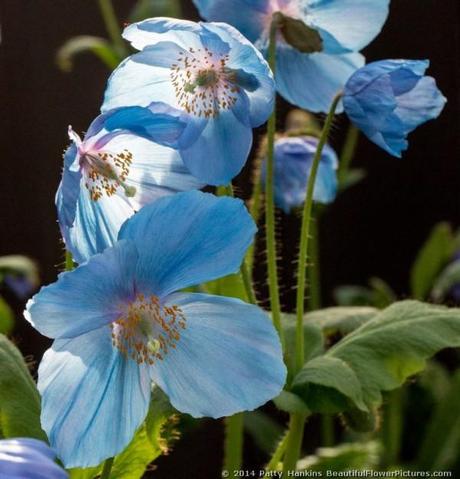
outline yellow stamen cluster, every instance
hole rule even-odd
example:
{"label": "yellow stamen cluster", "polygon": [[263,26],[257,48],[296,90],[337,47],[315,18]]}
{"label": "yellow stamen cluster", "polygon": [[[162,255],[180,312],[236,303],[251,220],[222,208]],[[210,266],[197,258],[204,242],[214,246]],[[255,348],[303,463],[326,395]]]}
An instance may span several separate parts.
{"label": "yellow stamen cluster", "polygon": [[85,187],[89,190],[91,199],[97,201],[105,194],[110,197],[116,192],[119,187],[123,187],[125,191],[129,188],[124,183],[128,176],[133,159],[132,153],[125,149],[123,152],[116,154],[105,152],[86,154],[85,157],[87,168],[86,180]]}
{"label": "yellow stamen cluster", "polygon": [[180,106],[188,113],[200,117],[210,118],[218,116],[220,111],[232,108],[236,103],[240,89],[228,71],[226,66],[229,59],[229,55],[224,55],[218,58],[207,48],[195,50],[191,47],[187,53],[181,52],[176,62],[171,67],[170,77],[175,90],[176,97]]}
{"label": "yellow stamen cluster", "polygon": [[128,307],[126,311],[118,320],[111,324],[112,334],[112,344],[127,358],[133,359],[139,364],[146,363],[152,365],[158,360],[162,360],[171,348],[175,348],[180,338],[180,331],[186,328],[186,320],[184,314],[177,305],[167,306],[161,305],[159,298],[154,295],[146,296],[139,294],[136,298]]}

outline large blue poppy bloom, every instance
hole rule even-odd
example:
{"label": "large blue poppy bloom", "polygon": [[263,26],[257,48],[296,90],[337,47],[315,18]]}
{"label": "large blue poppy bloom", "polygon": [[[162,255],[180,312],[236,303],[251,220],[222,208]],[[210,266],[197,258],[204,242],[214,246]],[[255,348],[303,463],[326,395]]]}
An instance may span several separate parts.
{"label": "large blue poppy bloom", "polygon": [[212,185],[228,184],[240,171],[246,162],[252,143],[252,128],[263,124],[272,112],[274,97],[274,83],[272,73],[259,51],[233,27],[223,24],[200,23],[162,18],[157,18],[130,25],[122,35],[141,51],[125,60],[115,71],[109,79],[102,111],[121,106],[132,105],[146,106],[153,101],[161,101],[181,110],[188,116],[186,130],[181,139],[181,155],[186,166],[199,180]]}
{"label": "large blue poppy bloom", "polygon": [[18,438],[14,439],[0,440],[0,479],[65,479],[68,477],[67,473],[54,462],[56,455],[44,442],[35,439],[27,438]]}
{"label": "large blue poppy bloom", "polygon": [[[380,31],[388,15],[389,0],[193,0],[201,15],[207,20],[228,22],[237,28],[265,54],[267,53],[270,27],[274,13],[279,12],[286,17],[300,21],[318,40],[310,50],[299,51],[286,41],[285,33],[280,31],[277,40],[277,61],[276,80],[278,92],[291,103],[313,112],[328,112],[332,99],[343,86],[353,72],[364,64],[364,58],[357,52],[366,46]],[[301,37],[308,33],[297,33]]]}
{"label": "large blue poppy bloom", "polygon": [[118,232],[123,222],[144,205],[162,196],[203,186],[188,172],[176,150],[169,147],[177,145],[178,138],[182,135],[186,124],[180,114],[162,104],[153,104],[148,108],[135,107],[114,109],[96,118],[90,126],[83,140],[69,127],[69,135],[73,144],[65,151],[63,175],[56,197],[60,229],[67,248],[78,263],[86,261],[91,255],[102,251],[116,241]]}
{"label": "large blue poppy bloom", "polygon": [[437,87],[434,78],[423,75],[429,65],[429,61],[406,60],[385,60],[371,63],[359,70],[350,78],[345,87],[343,101],[347,115],[366,135],[369,139],[394,156],[401,157],[402,152],[408,148],[407,135],[417,127],[427,121],[438,117],[445,105],[446,99]]}
{"label": "large blue poppy bloom", "polygon": [[[275,161],[274,166],[275,172],[274,176],[275,186],[275,204],[287,214],[294,208],[301,206],[305,202],[307,185],[313,160],[318,144],[318,139],[313,137],[287,137],[278,139],[275,143]],[[338,161],[336,153],[329,145],[325,145],[318,169],[314,192],[314,201],[327,204],[334,200],[337,192],[337,177],[336,172],[338,165]]]}
{"label": "large blue poppy bloom", "polygon": [[42,425],[59,456],[67,467],[94,465],[124,449],[146,416],[152,383],[160,387],[178,410],[196,416],[220,417],[255,408],[277,395],[284,384],[286,372],[278,337],[267,315],[259,308],[231,298],[181,292],[184,288],[221,277],[237,271],[256,230],[254,223],[240,200],[216,197],[196,190],[162,198],[144,207],[123,225],[117,243],[72,272],[62,273],[57,282],[44,288],[28,303],[25,316],[41,333],[56,340],[40,364],[38,386],[42,396]]}

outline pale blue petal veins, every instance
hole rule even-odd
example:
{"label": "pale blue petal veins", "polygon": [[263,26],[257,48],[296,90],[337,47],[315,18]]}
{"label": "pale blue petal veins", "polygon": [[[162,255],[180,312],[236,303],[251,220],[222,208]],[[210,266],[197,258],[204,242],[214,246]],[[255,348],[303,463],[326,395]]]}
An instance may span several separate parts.
{"label": "pale blue petal veins", "polygon": [[71,338],[101,327],[115,321],[123,311],[123,305],[135,297],[134,284],[134,278],[138,256],[135,244],[127,241],[120,241],[112,248],[106,249],[103,253],[91,257],[89,261],[73,271],[61,273],[58,278],[57,282],[42,288],[33,298],[28,301],[24,315],[34,328],[44,335],[51,338]]}
{"label": "pale blue petal veins", "polygon": [[139,290],[143,292],[152,292],[161,297],[178,290],[237,272],[247,249],[252,242],[257,228],[241,200],[215,196],[197,191],[192,191],[163,198],[145,207],[131,219],[124,224],[118,238],[136,242],[139,253],[139,259],[136,280]]}
{"label": "pale blue petal veins", "polygon": [[168,351],[163,360],[156,363],[151,370],[153,380],[169,397],[172,404],[179,410],[195,417],[207,416],[215,418],[232,415],[238,412],[257,408],[279,394],[285,382],[286,376],[279,339],[268,316],[258,307],[244,303],[237,299],[197,294],[186,294],[178,293],[167,298],[167,304],[178,306],[184,314],[186,326],[180,333],[180,337],[175,348]]}
{"label": "pale blue petal veins", "polygon": [[318,27],[336,40],[329,43],[326,36],[324,44],[325,53],[341,53],[359,51],[371,42],[380,32],[388,16],[390,0],[299,0],[300,6],[306,24],[313,28]]}
{"label": "pale blue petal veins", "polygon": [[39,368],[38,388],[42,397],[42,408],[41,419],[42,425],[59,457],[67,468],[96,466],[106,459],[119,453],[128,445],[137,429],[145,418],[149,406],[151,382],[145,365],[139,365],[136,361],[124,358],[117,349],[112,346],[110,327],[108,325],[83,335],[69,340],[56,340],[53,345],[45,354]]}
{"label": "pale blue petal veins", "polygon": [[[364,57],[358,53],[354,53],[339,55],[330,55],[321,53],[305,54],[299,52],[288,46],[279,46],[277,52],[277,74],[276,78],[278,91],[286,100],[295,105],[313,112],[328,112],[333,99],[338,92],[342,90],[347,81],[354,72],[364,64]],[[343,111],[340,105],[336,112]]]}
{"label": "pale blue petal veins", "polygon": [[80,171],[71,171],[70,168],[78,156],[78,149],[75,143],[72,143],[65,152],[64,157],[64,164],[61,183],[59,186],[56,196],[56,203],[60,224],[67,227],[72,225],[75,219],[78,199],[80,192],[80,185],[82,176]]}
{"label": "pale blue petal veins", "polygon": [[[211,185],[226,185],[240,172],[247,160],[252,146],[253,135],[251,127],[241,122],[235,115],[234,110],[221,110],[219,115],[208,120],[206,126],[196,141],[190,147],[180,151],[181,158],[189,170],[198,180]],[[240,98],[237,103],[242,103],[244,99]]]}

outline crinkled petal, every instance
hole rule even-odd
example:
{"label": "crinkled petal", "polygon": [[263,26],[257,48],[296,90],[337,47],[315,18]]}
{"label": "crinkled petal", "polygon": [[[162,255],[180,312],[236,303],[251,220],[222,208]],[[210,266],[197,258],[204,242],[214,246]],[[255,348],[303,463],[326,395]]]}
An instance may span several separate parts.
{"label": "crinkled petal", "polygon": [[48,435],[51,444],[66,467],[85,467],[96,466],[106,459],[119,453],[128,445],[147,414],[149,404],[151,383],[144,365],[138,365],[136,361],[124,358],[117,349],[112,346],[110,326],[105,326],[81,336],[68,340],[56,340],[53,345],[45,354],[39,368],[38,387],[42,397],[41,423]]}
{"label": "crinkled petal", "polygon": [[403,123],[406,131],[409,132],[427,121],[437,118],[442,111],[447,101],[436,85],[436,81],[431,77],[423,77],[418,82],[414,88],[406,93],[397,97],[397,107],[394,113]]}
{"label": "crinkled petal", "polygon": [[105,112],[114,108],[134,105],[147,107],[153,102],[163,102],[175,108],[179,108],[173,84],[171,80],[171,67],[177,60],[180,54],[187,54],[184,50],[175,43],[169,42],[161,42],[129,57],[118,66],[109,78],[101,111]]}
{"label": "crinkled petal", "polygon": [[235,0],[231,1],[225,0],[193,0],[198,9],[201,16],[209,21],[220,21],[225,22],[234,26],[246,36],[250,41],[255,42],[259,37],[263,31],[266,25],[267,16],[270,12],[270,6],[268,0]]}
{"label": "crinkled petal", "polygon": [[253,84],[246,85],[242,77],[238,83],[245,91],[249,99],[249,110],[251,127],[257,127],[266,122],[273,110],[275,94],[275,85],[272,73],[267,63],[261,53],[242,35],[233,27],[224,23],[207,23],[205,28],[214,32],[231,45],[231,49],[229,55],[228,67],[236,71],[240,70],[251,78]]}
{"label": "crinkled petal", "polygon": [[307,24],[313,28],[317,27],[325,31],[337,41],[332,45],[325,41],[324,46],[326,53],[340,53],[359,51],[371,42],[380,32],[388,16],[390,0],[300,0],[300,7],[303,12],[303,16]]}
{"label": "crinkled petal", "polygon": [[184,294],[178,293],[167,298],[167,304],[179,306],[185,316],[186,328],[181,330],[179,339],[174,349],[170,349],[162,361],[158,361],[152,368],[152,375],[155,382],[169,397],[173,405],[179,410],[195,417],[207,416],[216,418],[247,410],[253,410],[279,394],[285,382],[286,374],[279,338],[268,316],[258,307],[244,303],[237,299],[197,294]]}
{"label": "crinkled petal", "polygon": [[[209,119],[199,138],[188,148],[180,151],[181,156],[188,169],[198,180],[211,185],[226,185],[239,173],[247,161],[252,145],[253,135],[251,127],[241,122],[239,118],[244,117],[244,112],[237,118],[234,110],[221,110],[217,116]],[[236,103],[243,105],[244,99],[240,97]],[[238,104],[235,108],[239,108]]]}
{"label": "crinkled petal", "polygon": [[[358,53],[338,55],[332,55],[320,53],[308,54],[301,53],[288,46],[278,47],[277,56],[277,71],[276,78],[278,91],[286,100],[295,105],[313,112],[328,112],[334,97],[344,86],[351,75],[364,64],[364,57]],[[341,106],[336,111],[341,112]]]}
{"label": "crinkled petal", "polygon": [[[143,206],[161,197],[183,191],[198,189],[204,186],[204,182],[200,182],[192,175],[184,164],[178,151],[155,143],[134,135],[127,134],[114,137],[105,147],[105,151],[121,152],[127,149],[132,155],[132,162],[130,166],[129,173],[125,181],[126,185],[135,188],[135,196],[126,198],[126,200],[136,212]],[[124,195],[123,189],[119,188],[118,195]],[[107,211],[108,216],[112,211]]]}
{"label": "crinkled petal", "polygon": [[134,244],[127,241],[120,241],[112,248],[107,249],[101,254],[93,256],[89,261],[71,272],[65,272],[60,274],[57,281],[51,285],[44,287],[27,303],[25,314],[26,319],[39,331],[46,336],[53,338],[71,338],[101,327],[117,319],[124,304],[135,296],[134,287],[134,279],[138,254]]}
{"label": "crinkled petal", "polygon": [[163,198],[142,208],[137,214],[123,225],[119,235],[119,239],[126,239],[136,242],[140,257],[136,277],[136,283],[140,291],[150,291],[161,297],[183,288],[228,275],[237,271],[248,247],[253,240],[256,228],[242,201],[235,199],[215,196],[197,191],[192,191]]}

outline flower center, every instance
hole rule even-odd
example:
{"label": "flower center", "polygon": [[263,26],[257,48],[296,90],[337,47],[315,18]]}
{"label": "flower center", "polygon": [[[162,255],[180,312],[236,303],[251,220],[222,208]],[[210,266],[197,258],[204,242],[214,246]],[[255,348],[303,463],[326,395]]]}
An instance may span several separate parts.
{"label": "flower center", "polygon": [[180,338],[180,331],[186,327],[186,319],[180,308],[176,305],[168,306],[161,306],[159,298],[154,295],[147,297],[139,293],[136,298],[128,307],[125,313],[111,325],[112,333],[112,344],[127,358],[131,358],[139,364],[144,363],[152,365],[158,360],[162,360],[171,348],[175,348]]}
{"label": "flower center", "polygon": [[220,111],[232,108],[237,101],[240,88],[236,81],[231,69],[227,68],[228,55],[218,55],[205,48],[196,50],[191,47],[187,53],[181,52],[178,59],[171,67],[170,77],[175,90],[176,97],[179,104],[187,113],[200,117],[210,118],[218,116]]}
{"label": "flower center", "polygon": [[127,197],[132,197],[137,193],[134,187],[126,185],[125,181],[128,177],[133,157],[132,153],[125,149],[122,153],[114,154],[102,151],[100,152],[86,152],[82,154],[81,159],[82,165],[86,173],[86,178],[85,187],[89,190],[91,199],[97,201],[105,194],[110,197],[121,187],[124,191]]}

